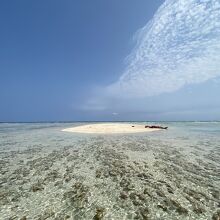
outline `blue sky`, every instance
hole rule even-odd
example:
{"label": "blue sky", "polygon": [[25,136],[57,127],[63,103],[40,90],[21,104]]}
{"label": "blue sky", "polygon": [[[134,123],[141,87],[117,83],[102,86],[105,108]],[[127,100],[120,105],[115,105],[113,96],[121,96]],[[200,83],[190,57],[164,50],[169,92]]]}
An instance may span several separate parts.
{"label": "blue sky", "polygon": [[220,4],[218,0],[141,0],[137,1],[127,0],[115,0],[107,1],[99,0],[87,1],[83,0],[67,1],[46,0],[30,1],[26,0],[16,1],[1,0],[0,5],[0,121],[24,121],[91,120],[220,120],[220,19]]}

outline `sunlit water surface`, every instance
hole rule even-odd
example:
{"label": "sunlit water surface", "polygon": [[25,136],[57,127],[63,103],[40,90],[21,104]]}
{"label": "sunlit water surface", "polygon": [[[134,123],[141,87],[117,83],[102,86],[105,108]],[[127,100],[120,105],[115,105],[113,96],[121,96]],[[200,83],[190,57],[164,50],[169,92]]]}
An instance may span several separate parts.
{"label": "sunlit water surface", "polygon": [[[122,135],[90,135],[61,132],[64,128],[76,126],[83,123],[0,123],[0,219],[111,219],[220,219],[220,122],[166,122],[161,124],[170,128],[166,131],[158,131],[149,133]],[[143,126],[149,123],[143,122]]]}

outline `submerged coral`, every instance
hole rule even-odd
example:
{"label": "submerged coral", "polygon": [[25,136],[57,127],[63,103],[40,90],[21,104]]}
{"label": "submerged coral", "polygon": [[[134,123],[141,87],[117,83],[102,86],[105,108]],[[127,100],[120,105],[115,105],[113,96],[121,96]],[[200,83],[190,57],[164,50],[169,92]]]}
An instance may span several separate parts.
{"label": "submerged coral", "polygon": [[[220,202],[220,178],[219,174],[220,168],[220,149],[218,136],[199,138],[191,137],[181,133],[175,136],[170,132],[168,138],[162,134],[135,135],[127,136],[122,135],[116,136],[84,136],[77,138],[68,134],[66,143],[65,138],[59,139],[60,132],[51,133],[48,131],[47,138],[54,138],[48,143],[42,137],[45,131],[40,132],[41,143],[33,143],[40,138],[32,130],[28,131],[37,139],[30,139],[25,142],[23,136],[28,132],[16,135],[12,138],[6,135],[0,142],[0,188],[0,219],[97,219],[186,219],[211,219],[216,220],[220,218],[219,210]],[[7,150],[4,146],[6,142],[15,143],[14,147],[7,145]],[[24,145],[28,147],[18,148]]]}

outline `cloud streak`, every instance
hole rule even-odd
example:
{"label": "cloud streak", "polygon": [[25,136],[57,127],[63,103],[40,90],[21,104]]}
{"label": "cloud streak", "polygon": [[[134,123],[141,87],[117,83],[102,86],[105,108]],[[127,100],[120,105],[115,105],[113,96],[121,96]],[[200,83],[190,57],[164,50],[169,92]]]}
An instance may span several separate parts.
{"label": "cloud streak", "polygon": [[124,72],[117,82],[110,85],[106,88],[107,97],[114,98],[143,98],[176,91],[187,85],[202,83],[210,79],[220,76],[220,0],[166,0],[158,10],[151,21],[138,31],[135,36],[136,46],[126,60],[126,67]]}

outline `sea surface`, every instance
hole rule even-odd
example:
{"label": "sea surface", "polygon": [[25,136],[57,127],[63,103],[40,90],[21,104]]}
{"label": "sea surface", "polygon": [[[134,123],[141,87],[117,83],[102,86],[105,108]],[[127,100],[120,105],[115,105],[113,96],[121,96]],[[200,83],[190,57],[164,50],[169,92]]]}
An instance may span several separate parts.
{"label": "sea surface", "polygon": [[127,219],[165,219],[169,220],[176,219],[209,219],[215,220],[220,219],[220,122],[136,122],[140,124],[156,124],[168,126],[168,131],[164,130],[146,133],[119,135],[75,134],[61,131],[62,129],[84,124],[85,123],[0,123],[0,219],[40,219],[56,220],[69,219],[114,219],[118,220]]}

